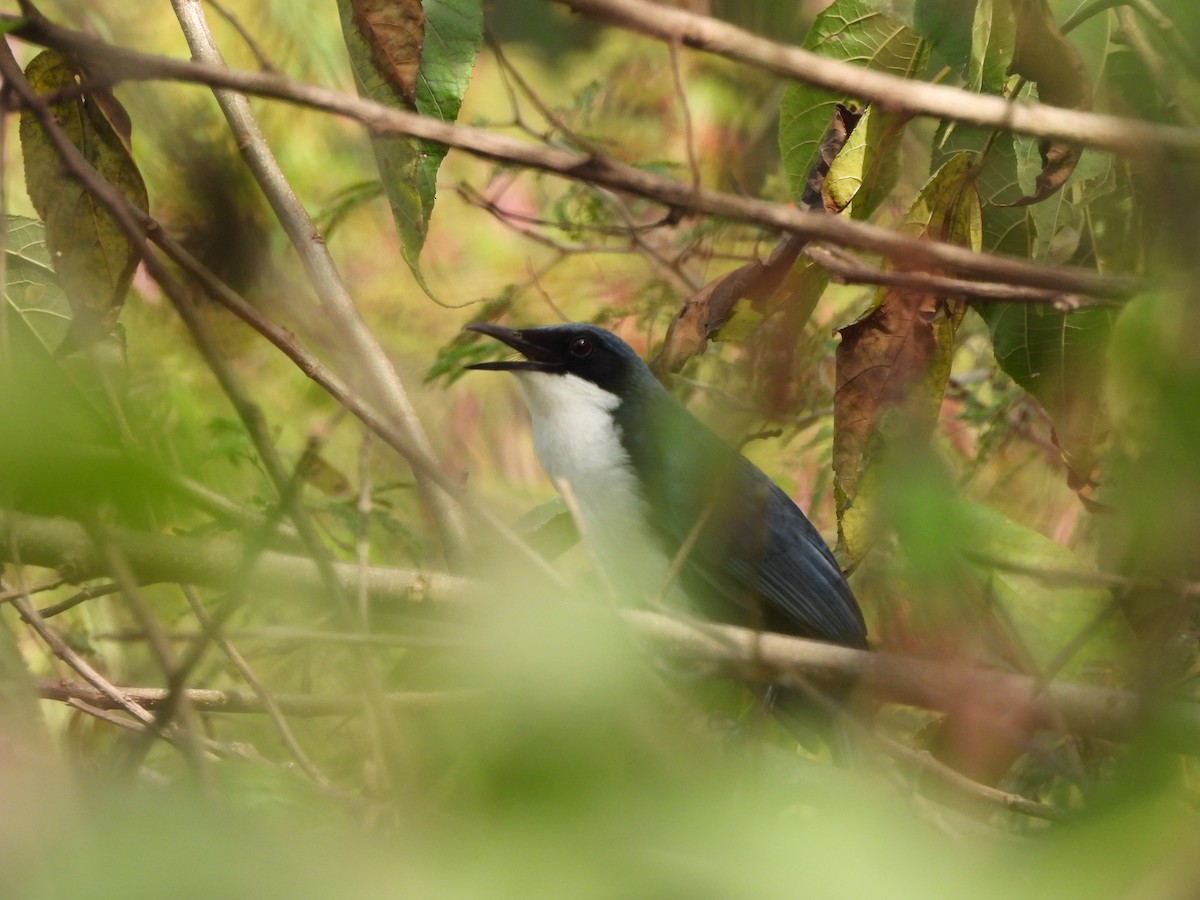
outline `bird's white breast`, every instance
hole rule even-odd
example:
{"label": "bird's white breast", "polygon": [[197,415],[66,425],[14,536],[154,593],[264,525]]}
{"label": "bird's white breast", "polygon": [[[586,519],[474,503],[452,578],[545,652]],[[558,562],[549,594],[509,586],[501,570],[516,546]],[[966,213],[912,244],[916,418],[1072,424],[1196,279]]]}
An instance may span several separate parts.
{"label": "bird's white breast", "polygon": [[612,414],[621,398],[575,375],[517,371],[517,382],[531,414],[535,452],[547,475],[561,491],[561,482],[567,482],[589,542],[610,577],[644,596],[654,596],[661,585],[669,562],[657,545],[646,524],[646,510],[637,479]]}

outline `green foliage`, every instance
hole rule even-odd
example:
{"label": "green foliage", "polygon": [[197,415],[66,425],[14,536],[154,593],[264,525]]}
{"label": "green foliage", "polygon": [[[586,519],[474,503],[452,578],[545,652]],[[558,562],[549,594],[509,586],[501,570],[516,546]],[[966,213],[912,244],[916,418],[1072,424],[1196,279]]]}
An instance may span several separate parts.
{"label": "green foliage", "polygon": [[[804,48],[827,57],[906,77],[918,77],[924,73],[928,52],[926,42],[908,27],[876,11],[864,0],[836,0],[817,17],[803,44]],[[803,84],[791,83],[786,87],[780,109],[779,143],[784,169],[794,196],[798,198],[803,191],[809,171],[817,156],[818,147],[838,102],[845,103],[848,98],[834,96],[825,91]]]}
{"label": "green foliage", "polygon": [[[46,227],[46,245],[54,260],[58,281],[72,308],[76,339],[86,344],[108,332],[116,322],[137,262],[137,252],[109,210],[64,168],[58,152],[29,109],[22,112],[20,129],[29,197]],[[80,97],[56,104],[50,109],[66,138],[78,149],[97,174],[123,194],[137,209],[148,207],[145,185],[129,151],[129,121],[124,111],[112,96],[99,90],[86,99]],[[76,87],[79,73],[67,56],[48,49],[31,60],[24,74],[33,88],[46,93]]]}
{"label": "green foliage", "polygon": [[[339,0],[343,31],[361,94],[375,101],[451,122],[456,120],[482,40],[483,16],[480,0],[434,0],[393,4],[361,0]],[[413,138],[376,136],[372,142],[401,243],[402,254],[421,286],[428,292],[419,262],[436,199],[437,174],[448,148]]]}
{"label": "green foliage", "polygon": [[[563,585],[479,524],[463,581],[450,581],[418,474],[259,338],[195,290],[195,312],[264,423],[310,531],[297,528],[244,425],[156,286],[134,273],[129,247],[66,174],[28,111],[20,129],[29,202],[10,184],[0,334],[0,720],[4,817],[0,887],[5,896],[434,895],[1040,897],[1193,896],[1196,762],[1168,723],[1200,700],[1195,629],[1200,423],[1195,234],[1200,188],[1192,163],[1082,151],[1048,183],[1047,146],[1032,138],[865,108],[821,185],[827,213],[1024,260],[1154,280],[1124,307],[1068,309],[1046,302],[962,301],[959,293],[840,282],[943,274],[920,261],[832,249],[850,276],[825,268],[830,254],[799,255],[771,289],[736,298],[723,322],[700,322],[709,353],[688,358],[672,388],[758,463],[830,534],[839,526],[876,649],[1039,681],[1037,695],[990,698],[928,682],[949,709],[927,710],[857,691],[871,712],[862,767],[839,769],[764,716],[759,694],[626,629],[564,502],[541,477],[503,383],[457,382],[465,365],[508,351],[460,330],[465,321],[591,320],[616,329],[649,359],[677,313],[726,273],[772,258],[768,230],[658,206],[631,192],[539,175],[393,136],[374,139],[382,181],[369,171],[368,135],[339,119],[258,97],[264,135],[317,217],[362,312],[406,380],[444,470],[554,562]],[[473,71],[482,33],[480,3],[344,0],[338,4],[354,74],[364,95],[449,122],[459,117],[554,147],[598,149],[644,172],[750,196],[793,197],[807,184],[834,103],[846,99],[681,47],[677,53],[547,6],[494,4],[495,33],[522,35]],[[373,405],[377,385],[343,359],[342,337],[306,301],[305,273],[274,224],[243,239],[249,205],[222,201],[237,156],[202,153],[225,136],[202,91],[147,81],[116,87],[140,138],[133,151],[118,106],[105,94],[60,99],[55,114],[100,172],[142,206],[145,171],[161,226],[217,264],[254,242],[248,300]],[[836,0],[814,20],[803,46],[828,58],[1022,101],[1062,96],[1064,83],[1010,74],[1027,20],[1010,0]],[[1146,12],[1077,0],[1021,1],[1073,48],[1096,109],[1187,127],[1200,120],[1195,3],[1155,3],[1174,29]],[[239,68],[263,62],[299,79],[350,87],[334,26],[310,34],[287,3],[232,2],[226,54]],[[31,703],[87,671],[128,690],[176,683],[278,702],[277,716],[202,703],[162,716],[163,739],[147,740],[132,717],[101,700]],[[1033,712],[1044,679],[1145,693],[1154,700],[1134,734],[1074,734]],[[169,7],[58,5],[116,44],[178,53]],[[457,302],[489,297],[454,315],[419,298],[379,219],[386,191],[414,280],[444,276]],[[739,4],[736,19],[776,40],[804,26],[791,3]],[[57,556],[13,529],[29,520],[94,537]],[[66,59],[37,56],[27,71],[43,94],[82,83]],[[986,783],[982,790],[929,773],[929,753]],[[1048,805],[1059,823],[1022,814],[989,788]],[[103,321],[102,340],[67,340],[82,308]],[[29,624],[28,600],[64,644],[51,653]],[[153,547],[171,548],[150,571],[133,565]]]}

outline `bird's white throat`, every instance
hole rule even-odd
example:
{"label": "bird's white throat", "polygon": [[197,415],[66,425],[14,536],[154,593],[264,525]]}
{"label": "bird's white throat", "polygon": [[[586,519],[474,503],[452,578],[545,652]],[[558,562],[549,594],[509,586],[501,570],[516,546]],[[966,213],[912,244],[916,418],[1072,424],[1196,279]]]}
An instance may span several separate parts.
{"label": "bird's white throat", "polygon": [[535,451],[543,469],[561,493],[563,481],[567,484],[588,541],[609,577],[645,596],[653,596],[661,585],[669,562],[649,533],[646,509],[636,475],[612,413],[621,402],[619,397],[576,375],[520,371],[514,373],[531,415]]}
{"label": "bird's white throat", "polygon": [[521,393],[531,414],[535,449],[544,470],[554,482],[564,478],[577,490],[582,490],[588,482],[596,479],[607,481],[633,475],[612,414],[620,403],[619,397],[575,375],[520,371],[515,373]]}

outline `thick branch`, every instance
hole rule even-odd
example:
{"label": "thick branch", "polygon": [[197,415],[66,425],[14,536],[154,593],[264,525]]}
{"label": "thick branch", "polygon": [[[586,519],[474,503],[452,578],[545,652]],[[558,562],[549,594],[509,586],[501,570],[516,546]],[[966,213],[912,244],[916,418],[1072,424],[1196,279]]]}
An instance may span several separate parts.
{"label": "thick branch", "polygon": [[[1170,701],[1149,701],[1132,693],[1058,681],[1039,686],[1033,678],[851,649],[731,626],[692,623],[645,611],[624,611],[622,615],[636,633],[663,652],[745,681],[797,687],[855,688],[883,700],[949,712],[957,708],[965,691],[974,696],[982,714],[995,709],[997,716],[1017,705],[1028,706],[1042,728],[1062,722],[1073,732],[1126,740],[1153,715],[1168,740],[1182,752],[1200,752],[1200,705]],[[238,574],[242,550],[234,542],[115,531],[109,538],[126,556],[132,572],[144,582],[162,581],[185,582],[221,587]],[[9,560],[15,548],[24,563],[48,566],[71,565],[80,578],[95,573],[104,562],[81,526],[66,520],[13,516],[0,521],[0,560]],[[348,586],[363,576],[373,602],[405,603],[416,600],[470,599],[473,583],[447,575],[419,575],[405,570],[340,564],[335,567],[339,579]],[[260,557],[250,583],[260,588],[315,594],[322,589],[314,564],[307,559],[269,551]],[[578,605],[579,614],[608,615],[608,609]]]}
{"label": "thick branch", "polygon": [[971,669],[888,654],[862,651],[780,635],[721,625],[695,625],[653,613],[628,610],[624,615],[664,650],[689,661],[707,663],[744,680],[796,687],[853,688],[889,701],[947,712],[957,711],[964,693],[973,696],[982,715],[994,708],[998,716],[1016,705],[1029,706],[1039,727],[1050,729],[1062,721],[1072,732],[1116,739],[1128,739],[1152,717],[1163,726],[1163,737],[1181,752],[1200,753],[1200,705],[1174,701],[1149,702],[1137,694],[1060,681],[1039,686],[1033,678],[994,671]]}
{"label": "thick branch", "polygon": [[[204,539],[114,530],[108,536],[122,554],[140,584],[171,582],[219,588],[234,587],[245,569],[245,547],[239,542],[221,539]],[[76,582],[106,573],[106,561],[83,527],[71,520],[9,515],[0,518],[0,559],[11,562],[16,555],[23,564],[65,569]],[[393,568],[368,567],[363,573],[370,598],[393,600],[408,597],[444,601],[460,597],[468,582],[445,574],[428,574]],[[315,563],[306,557],[266,551],[258,555],[247,585],[247,590],[270,590],[318,597],[324,589]],[[333,570],[344,591],[350,595],[357,587],[360,571],[358,566],[334,562]]]}
{"label": "thick branch", "polygon": [[1135,279],[1107,276],[1076,268],[1043,266],[1015,258],[978,253],[950,244],[910,239],[881,227],[838,217],[808,214],[793,207],[692,186],[596,155],[533,144],[482,129],[456,125],[267,73],[234,71],[221,66],[185,61],[113,47],[90,37],[39,21],[16,29],[19,36],[82,56],[93,69],[115,80],[143,80],[164,79],[201,83],[289,101],[354,119],[383,134],[404,134],[440,143],[490,160],[549,172],[645,197],[670,207],[758,225],[904,260],[908,266],[927,266],[951,273],[1098,297],[1123,298],[1140,287]]}
{"label": "thick branch", "polygon": [[923,115],[1065,141],[1137,157],[1158,152],[1200,157],[1200,130],[1168,126],[1028,102],[1011,102],[997,96],[977,94],[946,86],[910,80],[820,56],[800,48],[776,43],[712,18],[644,0],[556,0],[576,12],[672,43],[676,42],[748,63],[834,92],[877,103],[889,110]]}

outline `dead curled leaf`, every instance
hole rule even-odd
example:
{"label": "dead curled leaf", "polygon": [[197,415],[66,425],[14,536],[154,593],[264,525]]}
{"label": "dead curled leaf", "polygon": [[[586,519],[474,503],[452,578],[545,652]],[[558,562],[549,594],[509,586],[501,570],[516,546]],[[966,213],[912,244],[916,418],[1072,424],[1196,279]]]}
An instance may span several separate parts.
{"label": "dead curled leaf", "polygon": [[[691,357],[704,351],[710,338],[730,319],[738,302],[748,298],[757,308],[770,299],[785,281],[809,239],[785,234],[766,261],[754,260],[711,281],[686,300],[670,324],[662,348],[651,366],[659,373],[678,372]],[[808,174],[805,190],[799,205],[815,212],[826,211],[822,191],[831,165],[862,115],[838,103],[829,128],[821,143],[819,157]]]}
{"label": "dead curled leaf", "polygon": [[[1038,85],[1038,99],[1043,103],[1068,109],[1089,110],[1092,106],[1092,90],[1087,70],[1076,48],[1060,31],[1045,0],[1012,0],[1016,26],[1016,40],[1010,71]],[[1024,206],[1039,202],[1052,195],[1064,185],[1076,168],[1082,151],[1080,146],[1057,140],[1044,140],[1038,145],[1043,167],[1037,178],[1033,193],[1007,205]]]}
{"label": "dead curled leaf", "polygon": [[[870,543],[873,492],[864,476],[888,446],[898,441],[926,442],[936,422],[949,373],[955,333],[965,311],[965,304],[925,291],[895,287],[880,287],[871,310],[840,331],[841,341],[836,352],[833,460],[839,524],[838,549],[849,562],[859,560]],[[955,154],[929,181],[907,215],[903,230],[916,239],[944,241],[978,248],[982,229],[980,205],[971,167],[972,153]],[[891,263],[893,270],[904,270],[903,263]]]}

